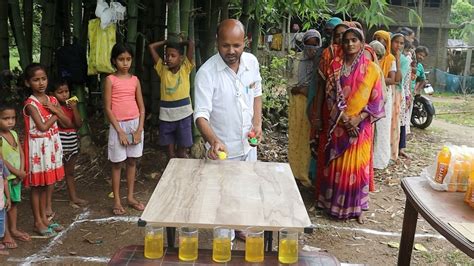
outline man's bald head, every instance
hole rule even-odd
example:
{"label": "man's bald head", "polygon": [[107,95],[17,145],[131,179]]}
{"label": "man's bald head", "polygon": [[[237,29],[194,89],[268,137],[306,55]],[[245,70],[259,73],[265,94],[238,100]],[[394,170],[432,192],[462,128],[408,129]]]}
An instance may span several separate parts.
{"label": "man's bald head", "polygon": [[217,37],[221,36],[223,34],[230,34],[230,33],[245,36],[245,30],[243,25],[239,20],[233,19],[227,19],[225,20],[224,20],[220,23],[219,24],[217,28]]}
{"label": "man's bald head", "polygon": [[222,58],[227,65],[235,70],[239,67],[240,59],[244,49],[245,43],[244,44],[245,33],[243,25],[240,21],[233,19],[226,19],[219,24],[217,31],[217,44],[219,53]]}

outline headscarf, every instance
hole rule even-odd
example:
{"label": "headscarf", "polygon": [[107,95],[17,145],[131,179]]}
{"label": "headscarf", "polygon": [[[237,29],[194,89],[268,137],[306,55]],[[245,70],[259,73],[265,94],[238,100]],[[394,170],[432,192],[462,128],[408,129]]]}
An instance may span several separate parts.
{"label": "headscarf", "polygon": [[[313,51],[315,54],[312,56],[309,55],[310,50],[313,50],[319,48],[321,44],[321,35],[316,29],[311,29],[304,33],[303,39],[304,48],[303,49],[303,59],[299,62],[298,71],[298,85],[308,85],[312,77],[312,73],[313,73],[318,62],[320,57],[317,53],[317,51]],[[316,46],[308,45],[304,44],[307,41],[313,38],[317,38],[320,43]]]}
{"label": "headscarf", "polygon": [[341,24],[343,22],[342,19],[341,19],[337,17],[333,17],[331,18],[326,22],[326,26],[324,27],[329,28],[333,28],[339,24]]}
{"label": "headscarf", "polygon": [[303,42],[307,42],[306,41],[312,38],[318,38],[320,42],[321,40],[321,35],[318,31],[314,29],[309,29],[311,30],[306,31],[303,36]]}
{"label": "headscarf", "polygon": [[384,74],[384,77],[388,77],[388,75],[390,71],[392,65],[395,60],[395,58],[391,53],[391,37],[389,32],[382,30],[380,30],[375,32],[373,36],[374,38],[377,36],[381,38],[385,41],[386,45],[385,50],[385,54],[383,58],[379,61],[381,67]]}
{"label": "headscarf", "polygon": [[376,40],[374,40],[368,44],[372,47],[378,57],[383,58],[385,56],[386,50],[384,45],[380,42]]}

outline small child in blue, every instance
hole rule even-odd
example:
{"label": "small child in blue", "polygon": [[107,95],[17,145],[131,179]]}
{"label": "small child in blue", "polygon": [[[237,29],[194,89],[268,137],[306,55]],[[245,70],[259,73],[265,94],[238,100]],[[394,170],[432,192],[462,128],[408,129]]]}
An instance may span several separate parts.
{"label": "small child in blue", "polygon": [[[4,237],[6,222],[6,212],[10,208],[11,204],[7,178],[10,174],[7,168],[3,162],[3,159],[0,152],[0,237],[2,238]],[[10,254],[6,251],[6,247],[4,244],[0,244],[0,255],[6,255]]]}

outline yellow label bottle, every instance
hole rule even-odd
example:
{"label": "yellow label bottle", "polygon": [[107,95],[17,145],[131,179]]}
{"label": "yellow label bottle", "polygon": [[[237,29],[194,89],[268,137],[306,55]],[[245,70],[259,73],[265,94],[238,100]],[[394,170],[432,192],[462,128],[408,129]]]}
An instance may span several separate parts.
{"label": "yellow label bottle", "polygon": [[446,175],[448,171],[449,165],[451,158],[451,153],[448,147],[446,146],[445,145],[439,153],[437,159],[437,167],[435,177],[435,181],[438,183],[442,184]]}

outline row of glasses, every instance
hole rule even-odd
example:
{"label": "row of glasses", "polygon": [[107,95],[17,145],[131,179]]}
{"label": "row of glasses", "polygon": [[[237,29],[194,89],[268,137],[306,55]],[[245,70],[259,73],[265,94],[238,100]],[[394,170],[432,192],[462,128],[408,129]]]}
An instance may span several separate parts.
{"label": "row of glasses", "polygon": [[[284,228],[279,231],[279,247],[278,258],[281,263],[289,264],[298,262],[298,232],[294,230]],[[198,257],[198,228],[182,227],[179,230],[179,247],[178,256],[181,261],[195,261]],[[213,253],[212,255],[213,261],[223,263],[231,260],[231,246],[232,230],[224,227],[215,227],[213,233]],[[264,262],[264,231],[256,227],[250,227],[246,230],[245,259],[248,262]],[[163,227],[156,227],[149,225],[146,227],[144,257],[151,259],[160,259],[163,255]]]}

